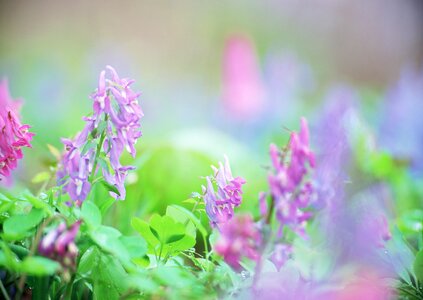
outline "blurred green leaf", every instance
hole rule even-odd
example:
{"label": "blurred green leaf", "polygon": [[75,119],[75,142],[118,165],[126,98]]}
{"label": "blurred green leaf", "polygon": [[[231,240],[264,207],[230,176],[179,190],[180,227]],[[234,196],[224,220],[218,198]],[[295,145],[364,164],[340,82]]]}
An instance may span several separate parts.
{"label": "blurred green leaf", "polygon": [[97,229],[101,224],[102,219],[100,211],[96,205],[93,202],[89,201],[84,201],[84,202],[81,208],[81,217],[92,230]]}
{"label": "blurred green leaf", "polygon": [[418,280],[423,283],[423,250],[420,250],[417,254],[414,262],[413,267],[415,274]]}
{"label": "blurred green leaf", "polygon": [[4,233],[3,237],[7,240],[20,240],[28,236],[32,233],[31,230],[39,224],[43,220],[44,214],[42,210],[33,208],[29,214],[25,215],[15,215],[6,220],[3,225],[3,229]]}
{"label": "blurred green leaf", "polygon": [[22,262],[19,266],[19,271],[26,274],[35,276],[39,276],[52,275],[60,269],[60,264],[47,258],[39,256],[27,256]]}
{"label": "blurred green leaf", "polygon": [[51,175],[49,172],[45,171],[44,171],[35,175],[31,181],[34,183],[39,183],[47,181],[50,179]]}

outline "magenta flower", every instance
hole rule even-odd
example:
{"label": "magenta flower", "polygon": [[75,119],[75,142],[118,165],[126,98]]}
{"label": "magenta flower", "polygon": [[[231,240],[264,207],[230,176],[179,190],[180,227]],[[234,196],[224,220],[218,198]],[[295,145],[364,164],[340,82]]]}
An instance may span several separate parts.
{"label": "magenta flower", "polygon": [[78,221],[71,225],[68,229],[65,223],[60,223],[58,227],[52,230],[46,235],[42,239],[38,246],[38,250],[40,254],[46,257],[50,258],[59,262],[65,270],[69,269],[74,270],[75,268],[76,259],[78,252],[77,246],[75,244],[75,239],[80,227],[81,221]]}
{"label": "magenta flower", "polygon": [[[246,181],[241,177],[234,178],[231,171],[228,159],[225,155],[225,164],[219,163],[219,168],[212,166],[215,175],[206,177],[207,183],[207,187],[203,186],[203,191],[204,195],[203,197],[206,207],[206,212],[210,220],[211,227],[215,227],[219,224],[224,223],[231,219],[234,213],[234,207],[240,206],[242,199],[242,186]],[[217,187],[217,192],[214,188],[213,181]]]}
{"label": "magenta flower", "polygon": [[11,171],[17,167],[17,161],[23,158],[22,147],[31,147],[30,141],[35,134],[28,132],[29,125],[23,125],[20,123],[19,116],[20,101],[15,101],[11,98],[8,90],[7,81],[4,80],[0,82],[0,132],[1,130],[0,139],[0,177],[8,177]]}
{"label": "magenta flower", "polygon": [[[280,230],[281,233],[284,226],[289,226],[293,231],[305,238],[305,231],[304,229],[306,221],[311,218],[312,214],[307,210],[310,206],[314,197],[314,189],[312,183],[308,180],[307,176],[309,168],[314,168],[315,162],[313,153],[309,147],[309,134],[306,120],[302,117],[301,122],[301,129],[299,133],[292,132],[290,138],[286,151],[281,152],[273,143],[270,147],[270,156],[272,161],[273,169],[269,175],[268,180],[270,188],[270,194],[274,201],[276,216],[281,225]],[[261,194],[261,203],[265,203]]]}
{"label": "magenta flower", "polygon": [[[63,191],[69,194],[70,198],[79,205],[85,200],[91,189],[91,177],[97,173],[98,169],[101,169],[104,179],[111,185],[115,187],[117,192],[110,192],[115,199],[124,199],[126,194],[124,183],[128,171],[134,168],[130,166],[121,166],[120,158],[125,148],[134,157],[136,153],[135,146],[137,139],[141,136],[140,123],[143,113],[138,103],[139,93],[135,93],[129,86],[135,81],[124,78],[120,78],[112,67],[107,66],[110,78],[106,77],[106,71],[101,72],[97,89],[91,96],[93,103],[93,116],[84,118],[86,123],[85,127],[73,140],[63,139],[62,141],[67,151],[62,158],[61,167],[58,172],[58,181],[63,187]],[[101,142],[100,148],[96,148]]]}
{"label": "magenta flower", "polygon": [[223,257],[226,263],[227,263],[236,270],[241,269],[240,260],[244,257],[257,261],[259,258],[259,253],[258,251],[261,240],[261,236],[255,225],[251,216],[249,215],[240,215],[221,225],[220,236],[214,247],[215,252]]}

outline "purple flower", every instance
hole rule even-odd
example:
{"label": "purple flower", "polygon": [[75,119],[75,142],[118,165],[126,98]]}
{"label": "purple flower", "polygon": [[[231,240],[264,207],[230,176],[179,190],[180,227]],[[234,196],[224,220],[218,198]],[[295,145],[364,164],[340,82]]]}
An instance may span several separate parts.
{"label": "purple flower", "polygon": [[100,73],[98,88],[91,96],[93,103],[93,117],[83,117],[86,124],[83,130],[73,140],[61,139],[67,152],[63,156],[58,174],[58,183],[63,185],[63,191],[69,194],[70,198],[79,205],[85,200],[91,189],[91,180],[100,167],[104,178],[109,184],[115,187],[118,192],[109,192],[115,199],[124,199],[126,194],[124,183],[128,171],[134,168],[130,166],[121,166],[120,158],[125,148],[132,156],[136,156],[135,144],[141,135],[140,126],[140,120],[143,114],[137,100],[140,94],[133,91],[129,86],[135,81],[120,77],[112,67],[107,66],[108,74],[105,70]]}
{"label": "purple flower", "polygon": [[60,262],[60,263],[65,271],[69,269],[75,271],[76,265],[76,259],[78,252],[78,250],[75,244],[75,238],[78,232],[80,227],[81,221],[77,221],[72,225],[68,229],[64,222],[60,223],[58,227],[52,230],[46,235],[43,238],[40,242],[38,246],[38,250],[40,254],[44,256]]}
{"label": "purple flower", "polygon": [[249,215],[241,215],[234,218],[223,224],[222,224],[219,238],[214,246],[216,253],[222,256],[227,263],[236,270],[241,269],[240,260],[244,257],[257,261],[259,258],[259,253],[258,251],[261,239],[260,233],[256,227],[251,216]]}
{"label": "purple flower", "polygon": [[423,157],[421,149],[423,148],[423,121],[422,117],[423,109],[423,69],[417,70],[409,68],[404,69],[399,80],[388,92],[381,108],[383,118],[380,130],[380,140],[381,146],[397,158],[409,162],[412,172],[421,176],[423,173]]}
{"label": "purple flower", "polygon": [[307,210],[310,206],[314,198],[314,189],[312,184],[307,177],[310,168],[314,168],[315,164],[314,154],[309,147],[309,134],[306,120],[302,117],[301,122],[301,129],[299,133],[293,132],[291,134],[289,142],[285,151],[280,151],[273,143],[270,147],[270,155],[272,162],[273,168],[268,177],[268,181],[270,189],[270,194],[273,199],[277,218],[280,223],[280,231],[282,234],[283,226],[288,226],[296,233],[304,237],[306,236],[304,228],[307,220],[311,218],[312,214]]}
{"label": "purple flower", "polygon": [[21,125],[18,114],[20,106],[20,101],[15,101],[10,97],[6,80],[0,81],[0,178],[9,176],[11,171],[17,167],[17,161],[23,158],[22,147],[31,147],[30,141],[35,134],[28,132],[30,125]]}
{"label": "purple flower", "polygon": [[[219,224],[224,223],[231,219],[234,213],[234,207],[240,206],[242,199],[242,185],[246,182],[243,178],[239,177],[234,178],[231,171],[228,159],[225,155],[225,164],[219,163],[219,168],[212,166],[215,175],[206,177],[207,183],[207,187],[203,186],[203,197],[206,207],[206,211],[209,218],[211,226],[215,227]],[[217,192],[214,188],[213,181],[217,187]]]}

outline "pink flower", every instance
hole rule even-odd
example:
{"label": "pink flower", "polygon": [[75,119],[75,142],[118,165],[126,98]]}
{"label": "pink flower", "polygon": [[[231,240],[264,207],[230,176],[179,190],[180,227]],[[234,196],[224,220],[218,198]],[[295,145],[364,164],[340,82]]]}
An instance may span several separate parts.
{"label": "pink flower", "polygon": [[309,134],[306,120],[302,117],[301,122],[301,129],[299,133],[295,132],[291,133],[290,139],[286,150],[282,152],[273,143],[270,147],[270,153],[273,169],[269,175],[268,180],[270,188],[270,194],[274,201],[276,216],[281,225],[281,232],[284,226],[289,226],[293,231],[305,238],[305,222],[312,217],[311,212],[307,211],[313,201],[314,193],[314,189],[312,183],[306,179],[310,168],[314,168],[315,164],[314,154],[309,147]]}
{"label": "pink flower", "polygon": [[258,248],[261,240],[260,234],[255,225],[251,216],[249,215],[240,215],[221,225],[220,236],[214,247],[217,254],[221,255],[230,266],[237,270],[241,269],[240,260],[244,257],[257,261],[259,258]]}
{"label": "pink flower", "polygon": [[0,81],[0,160],[0,180],[2,176],[7,177],[9,176],[11,171],[17,167],[17,161],[23,158],[22,147],[31,147],[30,141],[35,134],[28,132],[30,125],[20,124],[19,115],[20,102],[15,101],[10,97],[6,80]]}
{"label": "pink flower", "polygon": [[235,119],[240,120],[249,120],[260,115],[264,108],[264,99],[265,89],[260,76],[256,55],[253,44],[248,38],[241,36],[232,36],[227,40],[224,52],[223,69],[223,99],[226,111]]}
{"label": "pink flower", "polygon": [[[242,199],[242,186],[245,182],[244,178],[238,177],[234,178],[231,171],[228,159],[225,155],[225,164],[219,163],[219,168],[212,166],[215,175],[206,177],[207,183],[207,187],[203,186],[203,191],[204,195],[203,197],[206,207],[206,211],[209,218],[211,226],[215,227],[219,224],[224,223],[231,219],[234,213],[234,207],[240,206]],[[218,187],[216,192],[213,183],[214,181]]]}

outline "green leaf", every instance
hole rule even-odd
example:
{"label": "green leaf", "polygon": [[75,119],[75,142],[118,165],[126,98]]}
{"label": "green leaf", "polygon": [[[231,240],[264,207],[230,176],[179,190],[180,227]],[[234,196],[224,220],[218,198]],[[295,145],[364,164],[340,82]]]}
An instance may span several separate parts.
{"label": "green leaf", "polygon": [[420,282],[423,282],[423,250],[420,250],[417,254],[414,262],[413,267],[415,274],[417,278]]}
{"label": "green leaf", "polygon": [[206,237],[208,233],[206,228],[202,225],[201,221],[190,211],[183,207],[178,205],[172,205],[167,207],[167,211],[166,214],[171,216],[181,222],[185,222],[188,218],[200,232],[203,237]]}
{"label": "green leaf", "polygon": [[9,270],[14,272],[18,272],[18,268],[20,261],[15,253],[13,253],[11,249],[8,247],[6,243],[2,243],[0,239],[0,266],[4,266],[5,267]]}
{"label": "green leaf", "polygon": [[128,252],[131,258],[131,259],[144,257],[147,252],[147,245],[146,241],[142,238],[137,236],[120,236],[119,239],[124,246]]}
{"label": "green leaf", "polygon": [[30,191],[27,190],[23,192],[21,197],[19,197],[23,200],[27,201],[33,205],[33,207],[40,209],[41,209],[50,216],[54,215],[53,214],[53,210],[52,207],[50,207],[48,203],[37,197],[33,195]]}
{"label": "green leaf", "polygon": [[83,277],[87,277],[91,276],[92,272],[95,268],[98,263],[98,260],[101,253],[100,252],[96,246],[91,246],[90,248],[85,251],[83,255],[82,255],[78,265],[78,273]]}
{"label": "green leaf", "polygon": [[101,224],[102,219],[100,210],[98,208],[93,202],[89,201],[84,201],[84,202],[81,209],[81,216],[87,225],[93,230],[98,228]]}
{"label": "green leaf", "polygon": [[131,260],[131,256],[128,249],[125,246],[121,239],[122,235],[119,231],[112,227],[104,226],[100,226],[97,230],[90,232],[90,236],[93,241],[103,250],[117,257],[126,268],[130,268],[133,267]]}
{"label": "green leaf", "polygon": [[111,255],[102,252],[95,246],[91,246],[82,256],[78,268],[78,274],[89,280],[93,287],[93,293],[94,299],[118,299],[124,294],[128,287],[128,274],[127,274],[117,258]]}
{"label": "green leaf", "polygon": [[30,230],[37,226],[43,219],[44,215],[43,211],[39,209],[32,209],[28,215],[15,215],[6,220],[3,225],[4,237],[7,240],[20,240],[30,235],[31,231]]}
{"label": "green leaf", "polygon": [[38,256],[27,256],[22,262],[19,267],[20,272],[25,273],[29,275],[38,276],[51,275],[60,269],[60,265],[56,262],[44,257]]}
{"label": "green leaf", "polygon": [[173,235],[168,238],[165,242],[167,244],[173,243],[178,241],[185,237],[185,234],[179,234],[177,235]]}
{"label": "green leaf", "polygon": [[155,236],[157,240],[161,241],[160,237],[158,233],[153,227],[149,226],[149,228],[152,234]]}
{"label": "green leaf", "polygon": [[112,192],[119,196],[120,196],[120,193],[116,186],[113,185],[104,180],[101,181],[101,182],[106,188],[109,192]]}
{"label": "green leaf", "polygon": [[407,211],[406,213],[402,214],[397,223],[400,230],[405,233],[418,233],[422,231],[423,229],[423,210],[415,209],[416,210]]}

